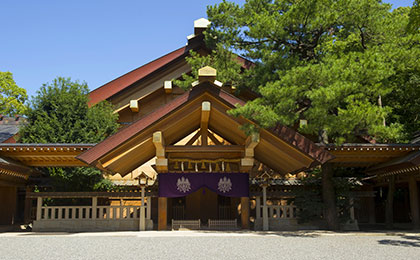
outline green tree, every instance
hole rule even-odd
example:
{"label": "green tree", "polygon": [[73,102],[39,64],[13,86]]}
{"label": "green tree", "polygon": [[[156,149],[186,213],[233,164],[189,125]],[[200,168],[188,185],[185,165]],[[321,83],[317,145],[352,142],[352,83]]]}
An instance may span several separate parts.
{"label": "green tree", "polygon": [[26,107],[25,103],[28,97],[25,89],[18,87],[14,80],[11,72],[0,72],[0,114],[11,116],[18,114],[23,115],[26,111]]}
{"label": "green tree", "polygon": [[[101,141],[118,130],[118,126],[117,119],[118,115],[113,113],[112,105],[108,102],[101,102],[92,107],[88,107],[88,95],[89,91],[86,83],[75,82],[68,78],[57,77],[52,83],[44,84],[31,101],[28,111],[28,125],[21,129],[19,142],[26,143],[96,143]],[[53,178],[56,190],[85,190],[100,189],[104,188],[107,182],[103,180],[101,172],[93,168],[79,167],[72,168],[48,168],[47,172]]]}
{"label": "green tree", "polygon": [[[417,108],[410,109],[409,105],[418,103],[418,86],[419,34],[408,31],[410,20],[414,16],[411,8],[398,8],[391,12],[390,5],[377,0],[302,0],[298,1],[280,0],[247,0],[243,6],[225,1],[217,5],[208,7],[207,13],[212,27],[205,33],[207,46],[215,50],[219,48],[239,54],[254,62],[254,66],[245,72],[231,69],[231,77],[241,85],[258,93],[259,97],[229,112],[233,115],[250,118],[258,122],[261,127],[268,128],[281,124],[296,127],[301,132],[310,136],[318,137],[318,141],[326,143],[330,142],[339,143],[357,141],[361,138],[369,138],[381,142],[408,141],[417,124],[412,124],[408,128],[407,123],[417,119]],[[328,209],[325,215],[330,228],[337,228],[334,194],[332,182],[333,169],[328,165],[324,165],[322,170],[323,176],[323,201]],[[232,57],[227,55],[214,55],[210,57],[193,59],[190,64],[199,64],[199,59],[219,64],[230,64]],[[227,75],[223,70],[223,66],[215,66],[221,75]],[[306,119],[308,124],[299,126],[299,119]],[[404,99],[403,105],[398,105]],[[229,59],[220,61],[224,57]]]}
{"label": "green tree", "polygon": [[406,30],[412,33],[418,33],[420,29],[420,8],[418,0],[415,0],[412,8],[409,15],[409,22]]}

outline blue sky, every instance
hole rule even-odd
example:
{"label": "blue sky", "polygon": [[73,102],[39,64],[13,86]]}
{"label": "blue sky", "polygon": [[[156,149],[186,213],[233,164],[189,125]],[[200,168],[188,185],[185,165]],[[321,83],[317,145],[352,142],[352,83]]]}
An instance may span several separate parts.
{"label": "blue sky", "polygon": [[[91,90],[96,88],[129,71],[186,44],[186,36],[193,33],[193,21],[202,17],[206,17],[206,6],[221,2],[221,0],[186,0],[134,1],[130,0],[110,1],[106,0],[96,1],[91,0],[53,1],[42,0],[34,1],[2,0],[0,7],[1,38],[0,43],[0,71],[9,71],[13,73],[16,83],[27,90],[29,95],[34,95],[42,84],[50,81],[59,75],[87,82]],[[385,0],[385,2],[392,3],[394,8],[401,6],[412,6],[412,0]],[[245,0],[236,0],[238,4]]]}

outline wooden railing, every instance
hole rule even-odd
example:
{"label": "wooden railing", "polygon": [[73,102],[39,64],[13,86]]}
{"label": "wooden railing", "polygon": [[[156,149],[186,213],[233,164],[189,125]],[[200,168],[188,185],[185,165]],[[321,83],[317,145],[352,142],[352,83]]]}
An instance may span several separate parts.
{"label": "wooden railing", "polygon": [[[293,205],[269,205],[268,207],[267,205],[268,218],[272,218],[276,219],[280,218],[285,219],[293,219],[297,218],[297,207]],[[263,211],[264,206],[260,206],[259,209],[257,207],[257,211],[256,215],[258,219],[259,218],[263,216],[262,210]]]}
{"label": "wooden railing", "polygon": [[208,224],[209,229],[226,230],[232,230],[237,229],[237,221],[236,219],[232,220],[213,220],[209,219]]}
{"label": "wooden railing", "polygon": [[175,230],[183,228],[188,229],[192,229],[199,230],[201,226],[201,224],[200,219],[196,220],[176,220],[172,219],[172,230]]}
{"label": "wooden railing", "polygon": [[[140,206],[98,206],[94,207],[90,206],[42,206],[39,214],[37,214],[37,220],[48,220],[83,219],[138,219],[140,214]],[[146,219],[150,219],[150,211],[146,211]]]}
{"label": "wooden railing", "polygon": [[92,197],[92,205],[88,206],[43,206],[43,197],[37,197],[36,220],[71,220],[94,219],[120,219],[118,220],[127,219],[139,219],[141,216],[141,212],[144,212],[145,219],[151,219],[151,198],[148,196],[143,206],[126,205],[108,206],[97,206],[97,197]]}
{"label": "wooden railing", "polygon": [[297,209],[296,206],[292,205],[270,205],[272,206],[267,206],[268,208],[268,217],[271,218],[281,218],[292,219],[296,218]]}

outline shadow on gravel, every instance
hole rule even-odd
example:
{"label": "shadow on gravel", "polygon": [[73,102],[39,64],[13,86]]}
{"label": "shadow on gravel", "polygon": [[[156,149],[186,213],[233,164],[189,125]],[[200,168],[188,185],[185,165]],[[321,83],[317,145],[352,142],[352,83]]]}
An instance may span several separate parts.
{"label": "shadow on gravel", "polygon": [[312,231],[260,231],[209,231],[201,230],[197,232],[204,233],[222,233],[243,234],[249,234],[261,236],[273,236],[290,237],[311,238],[315,238],[320,236],[320,234],[317,234]]}
{"label": "shadow on gravel", "polygon": [[379,240],[378,243],[384,245],[398,246],[409,247],[420,247],[420,236],[410,236],[404,235],[406,236],[400,236],[401,240]]}

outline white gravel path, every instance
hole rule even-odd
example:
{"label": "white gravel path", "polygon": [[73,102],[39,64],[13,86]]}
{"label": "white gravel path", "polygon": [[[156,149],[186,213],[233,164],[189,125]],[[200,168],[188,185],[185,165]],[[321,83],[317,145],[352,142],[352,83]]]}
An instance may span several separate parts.
{"label": "white gravel path", "polygon": [[0,259],[102,259],[201,259],[362,259],[413,259],[420,260],[420,233],[342,233],[320,232],[243,232],[237,233],[184,231],[168,232],[151,232],[126,232],[82,233],[0,233]]}

